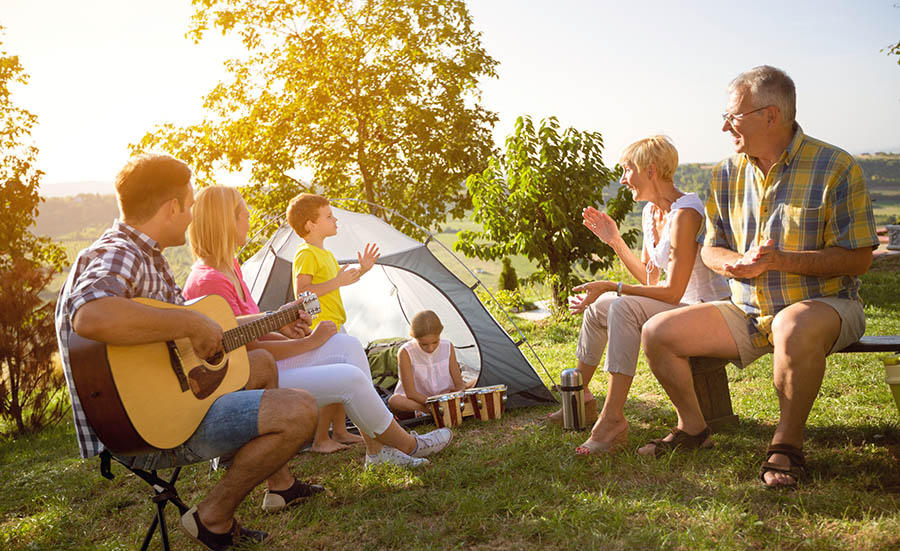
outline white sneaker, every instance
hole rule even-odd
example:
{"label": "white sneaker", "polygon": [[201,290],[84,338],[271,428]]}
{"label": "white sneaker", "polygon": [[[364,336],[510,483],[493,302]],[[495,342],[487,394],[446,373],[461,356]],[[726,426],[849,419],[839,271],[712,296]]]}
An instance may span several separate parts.
{"label": "white sneaker", "polygon": [[380,452],[374,455],[367,454],[365,460],[365,468],[367,469],[374,465],[385,463],[415,468],[426,465],[430,462],[426,459],[424,459],[410,456],[395,448],[385,445]]}
{"label": "white sneaker", "polygon": [[452,433],[450,429],[446,428],[440,428],[420,436],[414,430],[411,433],[417,441],[417,446],[410,455],[417,458],[421,458],[438,452],[445,448],[452,438]]}

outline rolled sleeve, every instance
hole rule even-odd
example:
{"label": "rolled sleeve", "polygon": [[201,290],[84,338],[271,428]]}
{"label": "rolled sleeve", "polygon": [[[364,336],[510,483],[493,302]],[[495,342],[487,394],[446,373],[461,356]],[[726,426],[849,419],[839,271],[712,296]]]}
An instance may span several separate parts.
{"label": "rolled sleeve", "polygon": [[81,270],[82,274],[78,281],[77,286],[72,289],[67,299],[67,308],[69,320],[71,322],[79,308],[91,301],[108,297],[115,297],[132,298],[135,278],[135,271],[138,265],[137,258],[127,254],[123,254],[121,250],[115,252],[100,250],[99,254],[88,260]]}

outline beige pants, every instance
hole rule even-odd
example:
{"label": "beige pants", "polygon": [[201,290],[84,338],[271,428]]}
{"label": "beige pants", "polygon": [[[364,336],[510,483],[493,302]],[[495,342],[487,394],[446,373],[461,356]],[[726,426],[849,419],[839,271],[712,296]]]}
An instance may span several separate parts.
{"label": "beige pants", "polygon": [[[718,301],[713,303],[722,314],[739,351],[740,360],[731,360],[735,365],[741,368],[745,367],[760,357],[775,350],[771,344],[763,347],[754,346],[750,334],[749,322],[744,312],[730,301]],[[866,322],[862,304],[856,300],[831,297],[818,297],[810,300],[824,303],[833,308],[838,314],[841,320],[841,330],[829,353],[836,352],[859,340],[865,332]]]}
{"label": "beige pants", "polygon": [[604,371],[634,376],[641,342],[641,331],[644,324],[655,314],[679,308],[685,304],[676,305],[644,297],[631,295],[618,296],[611,292],[602,295],[585,310],[582,326],[576,350],[577,359],[588,366],[598,366],[606,348]]}

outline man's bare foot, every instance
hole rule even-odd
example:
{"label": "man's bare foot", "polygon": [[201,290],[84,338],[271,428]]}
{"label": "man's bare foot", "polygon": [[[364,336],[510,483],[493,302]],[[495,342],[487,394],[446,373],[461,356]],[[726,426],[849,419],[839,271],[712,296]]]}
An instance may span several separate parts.
{"label": "man's bare foot", "polygon": [[348,446],[329,438],[328,440],[314,441],[311,447],[311,451],[319,453],[332,453],[343,450],[348,448]]}
{"label": "man's bare foot", "polygon": [[363,442],[363,440],[361,436],[353,434],[347,431],[341,432],[333,432],[332,436],[334,440],[338,442],[343,444],[350,445],[358,443]]}
{"label": "man's bare foot", "polygon": [[801,447],[780,443],[773,443],[768,446],[766,453],[766,458],[761,467],[759,476],[764,485],[769,488],[794,488],[805,474],[806,463],[804,454]]}
{"label": "man's bare foot", "polygon": [[[763,478],[766,485],[770,487],[779,487],[796,486],[797,482],[796,477],[777,471],[767,471],[763,473]],[[785,454],[774,454],[769,457],[768,462],[783,467],[787,472],[791,467],[791,461]]]}

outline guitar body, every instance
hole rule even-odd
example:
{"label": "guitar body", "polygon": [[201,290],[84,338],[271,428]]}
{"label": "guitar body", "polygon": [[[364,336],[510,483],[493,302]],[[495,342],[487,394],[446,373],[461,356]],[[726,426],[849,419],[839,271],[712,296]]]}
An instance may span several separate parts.
{"label": "guitar body", "polygon": [[[239,390],[245,386],[249,377],[249,363],[245,347],[236,348],[213,366],[197,358],[188,339],[132,346],[107,345],[80,337],[73,331],[69,340],[70,361],[76,389],[88,420],[102,442],[111,451],[118,454],[135,455],[180,446],[194,433],[213,402],[221,395]],[[174,305],[150,299],[136,298],[136,302],[159,308],[181,308],[199,311],[218,322],[225,331],[237,327],[237,321],[227,302],[217,295],[210,295],[183,306]]]}

